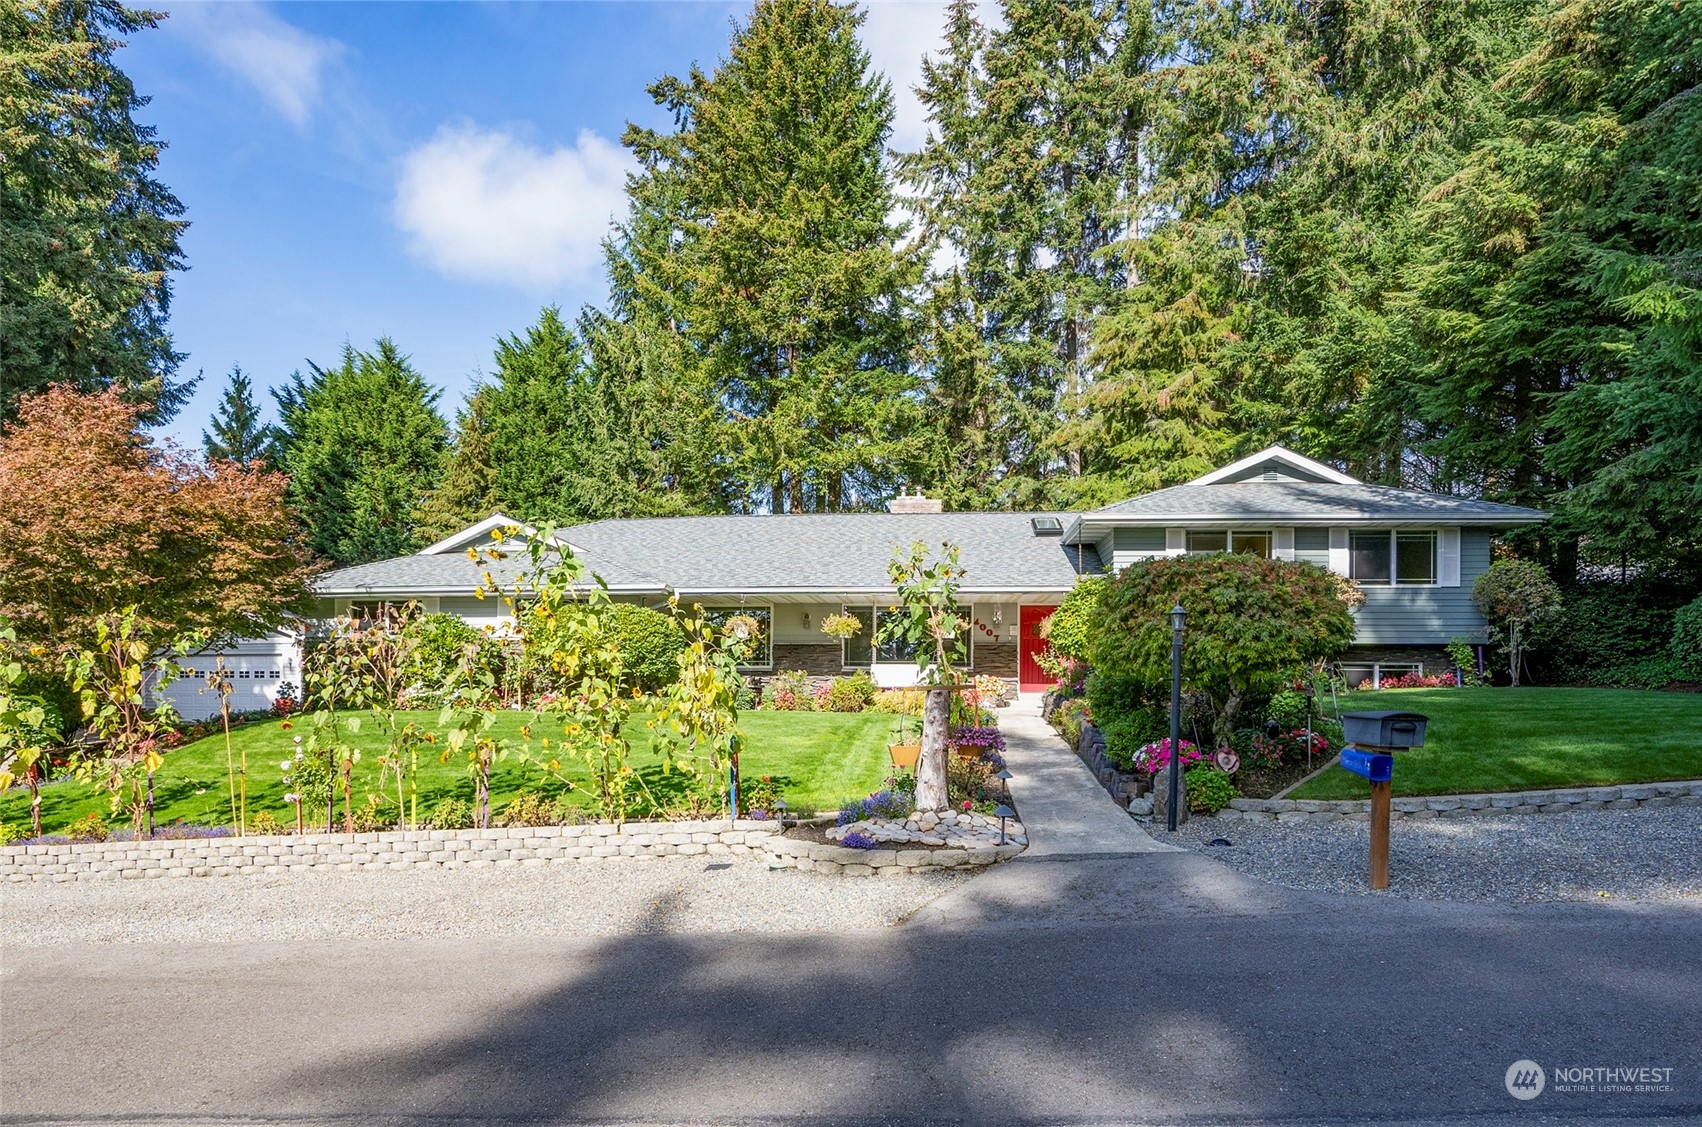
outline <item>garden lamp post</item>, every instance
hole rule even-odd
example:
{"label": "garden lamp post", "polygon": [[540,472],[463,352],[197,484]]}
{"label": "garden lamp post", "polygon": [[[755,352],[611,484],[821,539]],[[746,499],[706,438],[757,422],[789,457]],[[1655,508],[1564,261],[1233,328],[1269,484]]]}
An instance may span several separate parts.
{"label": "garden lamp post", "polygon": [[992,813],[1000,819],[1000,845],[1006,844],[1006,819],[1015,816],[1016,812],[1007,805],[999,804]]}
{"label": "garden lamp post", "polygon": [[1175,832],[1178,825],[1177,807],[1180,800],[1181,753],[1180,755],[1182,653],[1183,635],[1187,613],[1179,603],[1169,612],[1172,629],[1172,681],[1169,746],[1169,770],[1167,804],[1167,831]]}
{"label": "garden lamp post", "polygon": [[1009,800],[1009,781],[1013,776],[1011,772],[1007,769],[1002,769],[995,773],[994,777],[1001,781],[1002,798],[1007,804]]}

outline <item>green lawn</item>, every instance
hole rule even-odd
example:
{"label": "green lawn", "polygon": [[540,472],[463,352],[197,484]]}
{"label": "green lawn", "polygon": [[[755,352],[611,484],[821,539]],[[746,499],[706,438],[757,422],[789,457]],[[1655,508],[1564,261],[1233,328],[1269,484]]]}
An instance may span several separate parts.
{"label": "green lawn", "polygon": [[[1469,688],[1366,691],[1342,696],[1342,711],[1410,710],[1430,717],[1424,748],[1395,754],[1394,795],[1423,795],[1507,791],[1702,778],[1702,694],[1580,688]],[[1368,797],[1370,784],[1337,765],[1290,794],[1290,798],[1339,799]]]}
{"label": "green lawn", "polygon": [[[892,717],[879,714],[755,712],[740,716],[750,742],[740,764],[744,775],[772,775],[783,787],[783,797],[794,810],[836,809],[843,799],[863,796],[880,786],[890,762],[885,748],[892,726]],[[169,751],[155,784],[157,821],[219,825],[230,824],[225,745],[221,734]],[[305,733],[306,725],[299,722],[290,731],[273,721],[246,724],[231,733],[237,757],[247,750],[249,815],[265,809],[287,824],[294,823],[294,809],[284,802],[279,763],[293,752],[292,736]],[[419,778],[421,818],[442,798],[454,796],[471,801],[475,790],[462,762],[440,763],[438,749],[421,748]],[[46,786],[42,793],[43,830],[51,834],[91,810],[105,814],[109,806],[104,793],[73,781]],[[511,758],[492,771],[492,808],[497,812],[518,789],[559,794],[562,785],[525,769]],[[679,775],[663,776],[659,757],[651,752],[642,717],[636,717],[626,730],[633,745],[633,762],[649,786],[660,793],[678,789]],[[356,769],[354,799],[359,804],[368,790],[377,790],[377,754],[385,747],[379,728],[368,715],[353,740],[364,752]],[[20,827],[28,824],[28,792],[17,788],[0,796],[0,820]],[[521,725],[532,721],[531,713],[501,713],[495,734],[517,738]],[[589,778],[582,767],[565,763],[563,773],[577,781]],[[435,711],[412,714],[424,725],[435,725]],[[583,802],[582,795],[570,793],[569,800]]]}

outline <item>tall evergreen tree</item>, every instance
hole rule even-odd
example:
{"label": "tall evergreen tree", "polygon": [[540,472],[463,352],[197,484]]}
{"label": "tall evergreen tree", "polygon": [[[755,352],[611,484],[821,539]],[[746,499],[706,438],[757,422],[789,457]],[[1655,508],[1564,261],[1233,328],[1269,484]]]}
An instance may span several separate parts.
{"label": "tall evergreen tree", "polygon": [[[1146,6],[1112,0],[1075,4],[1005,0],[1002,29],[988,32],[968,0],[956,0],[947,11],[946,51],[925,67],[921,96],[933,124],[926,145],[902,162],[907,180],[918,190],[926,227],[956,261],[963,285],[941,277],[935,285],[972,298],[940,307],[983,334],[992,405],[1012,423],[1006,477],[1012,501],[1066,503],[1087,499],[1082,478],[1093,470],[1092,432],[1083,423],[1082,402],[1098,376],[1092,353],[1097,318],[1126,283],[1121,261],[1105,253],[1127,225],[1126,201],[1139,183],[1139,134],[1149,113],[1144,77],[1153,64],[1155,43]],[[940,331],[932,339],[962,341],[962,334]]]}
{"label": "tall evergreen tree", "polygon": [[156,26],[162,15],[106,0],[3,0],[0,4],[0,201],[0,419],[11,418],[20,398],[49,384],[71,384],[87,391],[116,385],[133,401],[152,403],[151,421],[169,419],[192,388],[172,379],[181,359],[166,329],[171,273],[183,268],[180,240],[183,206],[154,175],[162,145],[133,115],[148,103],[113,61],[123,36]]}
{"label": "tall evergreen tree", "polygon": [[1572,579],[1574,553],[1611,563],[1631,559],[1695,576],[1702,558],[1702,287],[1696,266],[1702,253],[1702,9],[1693,4],[1649,5],[1621,0],[1565,0],[1538,18],[1533,45],[1499,79],[1507,118],[1432,195],[1421,216],[1428,239],[1412,270],[1411,330],[1426,352],[1419,401],[1435,435],[1429,444],[1450,475],[1485,495],[1557,508],[1559,516],[1534,535],[1563,580]]}
{"label": "tall evergreen tree", "polygon": [[420,506],[442,477],[448,428],[436,409],[439,393],[422,378],[389,339],[380,339],[371,353],[345,346],[340,366],[326,370],[312,365],[310,377],[297,377],[276,394],[282,415],[281,468],[291,474],[290,499],[306,526],[313,553],[343,566],[409,553],[423,543],[414,522]]}
{"label": "tall evergreen tree", "polygon": [[211,430],[202,431],[203,450],[208,460],[228,460],[247,468],[261,461],[274,464],[278,461],[277,434],[271,426],[262,422],[253,396],[251,380],[238,366],[233,366],[228,378],[227,386],[215,414],[210,422]]}
{"label": "tall evergreen tree", "polygon": [[491,464],[491,448],[485,421],[484,392],[476,388],[458,414],[453,447],[442,480],[421,505],[416,521],[416,535],[427,543],[443,539],[494,514],[501,506],[496,499]]}
{"label": "tall evergreen tree", "polygon": [[665,134],[630,126],[624,138],[643,168],[639,190],[660,196],[678,224],[675,236],[639,264],[646,285],[666,293],[668,314],[691,347],[688,356],[723,410],[730,469],[743,502],[777,511],[837,510],[873,500],[892,487],[916,407],[906,363],[903,296],[920,271],[918,258],[900,247],[884,160],[893,111],[889,84],[874,74],[855,34],[862,18],[854,7],[821,0],[758,0],[745,24],[735,30],[728,56],[713,73],[663,78],[650,91],[675,117],[675,130]]}

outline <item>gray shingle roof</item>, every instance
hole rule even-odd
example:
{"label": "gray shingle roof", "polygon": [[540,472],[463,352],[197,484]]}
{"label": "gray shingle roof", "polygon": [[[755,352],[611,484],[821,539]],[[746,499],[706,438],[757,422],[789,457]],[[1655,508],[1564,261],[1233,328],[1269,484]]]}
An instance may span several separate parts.
{"label": "gray shingle roof", "polygon": [[1083,521],[1094,524],[1149,523],[1181,519],[1222,520],[1284,520],[1308,522],[1433,520],[1473,524],[1524,524],[1544,519],[1548,514],[1533,509],[1461,497],[1365,484],[1234,482],[1202,485],[1179,485],[1106,506],[1082,515]]}
{"label": "gray shingle roof", "polygon": [[[501,560],[473,562],[462,550],[430,555],[411,555],[333,570],[317,578],[313,586],[321,595],[378,594],[471,594],[480,584],[485,570],[499,586],[507,586],[532,566],[529,555],[522,550]],[[606,559],[586,557],[585,562],[615,590],[658,591],[664,586],[657,577]]]}
{"label": "gray shingle roof", "polygon": [[1035,536],[1029,521],[1044,514],[1067,520],[1069,514],[978,512],[933,514],[860,513],[658,518],[602,521],[565,529],[560,533],[592,558],[641,567],[665,578],[671,588],[684,592],[736,592],[793,589],[831,592],[889,588],[886,568],[895,550],[920,539],[934,547],[946,540],[957,545],[966,571],[964,587],[970,590],[1020,591],[1067,590],[1079,574],[1103,569],[1095,551],[1062,544],[1060,536]]}
{"label": "gray shingle roof", "polygon": [[[890,588],[886,568],[895,550],[919,539],[934,546],[946,540],[959,546],[966,591],[1067,591],[1079,573],[1099,573],[1103,567],[1093,548],[1062,544],[1060,536],[1035,536],[1029,521],[1046,514],[1067,522],[1071,513],[998,513],[890,514],[892,513],[690,517],[605,520],[558,531],[614,590],[724,593],[796,591],[843,592]],[[315,586],[322,595],[361,593],[470,593],[479,582],[479,568],[460,551],[436,555],[415,555],[344,568],[322,575]],[[521,557],[498,562],[491,573],[499,582],[515,576],[530,563]]]}

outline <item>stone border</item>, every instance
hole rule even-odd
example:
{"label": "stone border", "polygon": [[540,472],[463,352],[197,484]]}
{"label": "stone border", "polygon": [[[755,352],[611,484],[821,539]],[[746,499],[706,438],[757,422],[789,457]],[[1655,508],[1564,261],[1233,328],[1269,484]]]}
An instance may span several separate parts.
{"label": "stone border", "polygon": [[[1510,814],[1554,813],[1581,810],[1624,810],[1642,807],[1702,806],[1702,781],[1664,782],[1517,792],[1393,798],[1391,805],[1392,818],[1454,818]],[[1226,820],[1257,820],[1287,822],[1326,821],[1369,821],[1370,800],[1235,799],[1215,817]]]}
{"label": "stone border", "polygon": [[856,849],[796,839],[774,837],[767,840],[762,847],[771,866],[850,876],[893,876],[933,869],[969,868],[986,866],[1015,857],[1026,847],[1015,843],[984,849],[941,848],[937,849]]}
{"label": "stone border", "polygon": [[662,822],[460,830],[433,830],[180,839],[145,841],[6,846],[0,849],[0,881],[146,879],[360,869],[461,868],[540,866],[554,862],[659,858],[675,856],[768,856],[769,842],[783,830],[778,822],[755,820],[709,822]]}
{"label": "stone border", "polygon": [[277,874],[306,870],[325,871],[531,867],[570,861],[631,860],[699,856],[759,858],[776,867],[843,875],[899,874],[931,869],[985,866],[1014,856],[1024,848],[1015,844],[987,849],[853,849],[783,837],[780,822],[744,819],[733,824],[718,822],[640,822],[449,831],[435,830],[206,838],[0,846],[0,882],[118,880]]}

